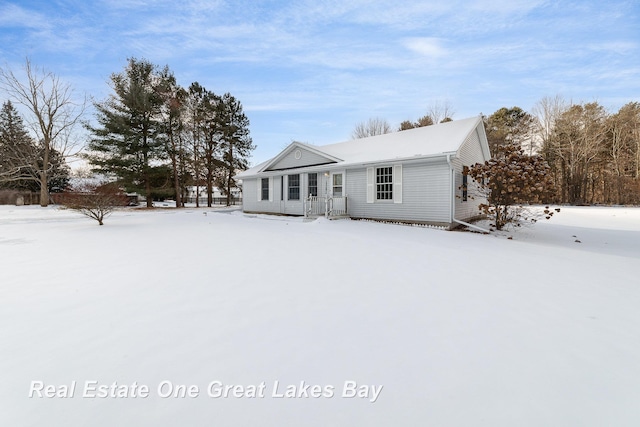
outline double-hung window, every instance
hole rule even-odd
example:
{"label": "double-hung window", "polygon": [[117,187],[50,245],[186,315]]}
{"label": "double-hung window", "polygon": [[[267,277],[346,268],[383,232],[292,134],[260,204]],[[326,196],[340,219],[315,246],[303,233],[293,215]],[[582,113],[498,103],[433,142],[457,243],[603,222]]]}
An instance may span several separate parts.
{"label": "double-hung window", "polygon": [[366,203],[374,203],[378,201],[385,203],[390,201],[396,204],[403,203],[402,199],[403,195],[402,187],[403,173],[403,168],[401,164],[397,164],[392,166],[372,167],[368,167],[366,171]]}
{"label": "double-hung window", "polygon": [[269,178],[262,178],[261,181],[261,200],[266,201],[270,200],[269,199]]}
{"label": "double-hung window", "polygon": [[342,197],[343,195],[343,185],[342,174],[340,173],[338,174],[333,174],[333,183],[332,187],[333,197]]}
{"label": "double-hung window", "polygon": [[393,167],[377,167],[376,170],[376,200],[393,200]]}
{"label": "double-hung window", "polygon": [[295,174],[293,175],[288,175],[288,200],[300,200],[300,174]]}

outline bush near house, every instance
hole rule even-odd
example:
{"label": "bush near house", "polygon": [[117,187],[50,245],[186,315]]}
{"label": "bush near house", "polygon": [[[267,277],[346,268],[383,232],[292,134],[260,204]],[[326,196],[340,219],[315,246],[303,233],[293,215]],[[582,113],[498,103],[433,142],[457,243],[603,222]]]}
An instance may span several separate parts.
{"label": "bush near house", "polygon": [[[494,220],[493,226],[500,231],[506,224],[512,223],[517,225],[522,221],[535,221],[537,216],[534,212],[529,211],[524,205],[546,203],[554,192],[554,185],[549,166],[542,156],[536,155],[525,155],[523,150],[515,144],[506,144],[498,147],[495,157],[483,163],[477,163],[468,169],[468,174],[478,185],[478,192],[480,196],[486,198],[487,202],[479,205],[480,211]],[[546,207],[543,214],[544,218],[549,219],[553,214],[552,210]]]}

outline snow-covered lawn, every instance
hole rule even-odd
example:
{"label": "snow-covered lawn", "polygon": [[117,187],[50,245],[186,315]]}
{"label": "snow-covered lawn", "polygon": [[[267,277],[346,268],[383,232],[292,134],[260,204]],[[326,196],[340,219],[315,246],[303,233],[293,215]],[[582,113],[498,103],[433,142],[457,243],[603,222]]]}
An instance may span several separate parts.
{"label": "snow-covered lawn", "polygon": [[[347,220],[306,222],[295,218],[252,216],[224,209],[154,210],[124,210],[106,219],[104,227],[77,214],[52,208],[1,206],[0,219],[0,426],[633,426],[640,426],[640,208],[563,208],[560,214],[531,228],[494,236]],[[231,384],[227,398],[216,396]],[[187,391],[187,397],[160,397]]]}

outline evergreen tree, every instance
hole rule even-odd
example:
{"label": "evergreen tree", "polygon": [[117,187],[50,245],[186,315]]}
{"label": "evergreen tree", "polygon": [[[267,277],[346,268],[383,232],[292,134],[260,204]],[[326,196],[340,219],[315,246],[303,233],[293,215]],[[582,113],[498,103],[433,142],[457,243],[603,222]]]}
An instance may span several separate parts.
{"label": "evergreen tree", "polygon": [[432,119],[429,115],[425,115],[417,120],[416,122],[412,122],[408,120],[402,121],[398,130],[401,131],[421,127],[430,126],[434,124]]}
{"label": "evergreen tree", "polygon": [[34,142],[25,127],[22,118],[10,101],[6,101],[2,106],[0,113],[0,183],[8,187],[15,187],[14,182],[21,181],[27,179],[38,179],[32,176],[31,169],[37,165],[37,149]]}
{"label": "evergreen tree", "polygon": [[[202,153],[202,163],[207,191],[207,206],[211,208],[213,200],[213,190],[214,182],[220,169],[224,168],[224,164],[221,159],[221,151],[222,147],[221,140],[223,136],[223,123],[224,105],[221,98],[210,91],[205,91],[202,104],[202,132],[203,136]],[[221,189],[225,186],[219,186]]]}
{"label": "evergreen tree", "polygon": [[199,207],[199,187],[201,183],[202,165],[202,145],[203,135],[206,127],[205,122],[206,115],[205,102],[208,91],[197,82],[193,82],[189,87],[186,100],[187,116],[187,129],[185,133],[185,137],[190,150],[190,158],[188,171],[183,171],[184,176],[190,175],[190,181],[196,188],[196,197],[195,199],[196,207]]}
{"label": "evergreen tree", "polygon": [[147,207],[152,207],[152,181],[158,160],[164,160],[166,156],[165,135],[166,130],[162,118],[162,109],[165,104],[165,100],[162,95],[163,73],[168,74],[167,70],[160,70],[150,62],[131,58],[123,72],[110,76],[114,93],[104,102],[96,104],[98,127],[87,127],[93,135],[88,147],[90,151],[88,158],[89,162],[96,167],[99,172],[116,175],[129,190],[140,191],[145,195]]}
{"label": "evergreen tree", "polygon": [[176,208],[183,207],[183,203],[181,197],[181,170],[183,170],[181,163],[184,159],[182,143],[182,135],[184,128],[185,113],[186,91],[176,83],[175,75],[166,67],[162,71],[160,76],[159,89],[163,102],[161,119],[163,124],[162,129],[162,133],[164,134],[165,148],[171,162],[173,187],[173,191],[175,195]]}
{"label": "evergreen tree", "polygon": [[224,185],[220,188],[223,188],[227,198],[227,205],[230,205],[231,193],[231,188],[236,185],[234,178],[233,178],[237,171],[244,170],[248,167],[248,160],[252,151],[255,147],[249,134],[249,120],[244,113],[240,101],[227,92],[220,98],[219,121],[221,133],[220,140],[220,150],[222,154],[222,167]]}
{"label": "evergreen tree", "polygon": [[532,142],[534,133],[535,123],[535,117],[516,106],[511,108],[501,108],[485,119],[485,126],[488,142],[492,153],[498,151],[500,146],[511,143],[515,144],[527,150],[530,155],[535,151],[535,147]]}

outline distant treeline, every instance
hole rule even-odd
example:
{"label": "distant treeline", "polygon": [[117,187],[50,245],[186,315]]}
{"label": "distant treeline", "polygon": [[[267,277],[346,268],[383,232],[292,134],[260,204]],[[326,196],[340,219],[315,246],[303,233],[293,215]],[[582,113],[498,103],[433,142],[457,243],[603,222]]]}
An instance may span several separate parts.
{"label": "distant treeline", "polygon": [[550,166],[555,188],[552,202],[574,204],[640,204],[640,103],[631,101],[614,113],[610,113],[597,102],[578,104],[566,102],[560,97],[542,99],[535,107],[532,113],[528,113],[517,107],[500,109],[484,119],[490,148],[495,152],[498,146],[510,142],[515,142],[524,148],[526,153],[542,155]]}

